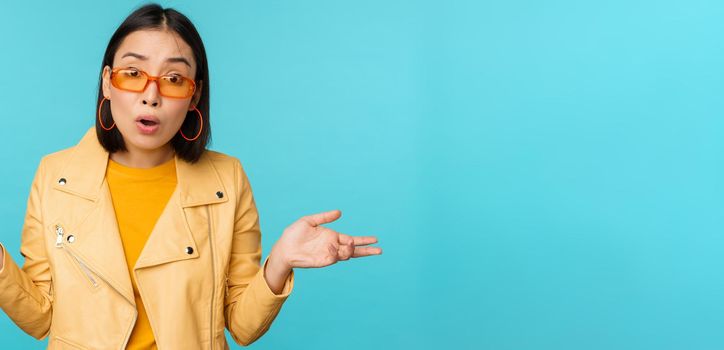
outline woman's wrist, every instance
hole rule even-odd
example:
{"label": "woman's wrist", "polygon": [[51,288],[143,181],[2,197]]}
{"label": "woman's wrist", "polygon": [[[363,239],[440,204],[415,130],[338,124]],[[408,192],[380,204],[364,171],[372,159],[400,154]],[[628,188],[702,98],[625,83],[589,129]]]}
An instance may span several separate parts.
{"label": "woman's wrist", "polygon": [[269,276],[278,281],[286,280],[287,275],[291,272],[292,268],[285,259],[283,255],[279,254],[276,250],[272,249],[268,258],[266,270],[267,268],[268,277]]}
{"label": "woman's wrist", "polygon": [[4,265],[4,250],[3,246],[0,245],[0,270],[2,270]]}
{"label": "woman's wrist", "polygon": [[273,249],[269,256],[265,265],[264,275],[268,285],[274,294],[281,294],[282,291],[289,274],[292,269],[278,252],[277,250]]}
{"label": "woman's wrist", "polygon": [[275,271],[290,271],[292,268],[291,264],[284,254],[281,252],[277,246],[274,246],[271,251],[268,260],[269,260],[268,264],[273,265]]}

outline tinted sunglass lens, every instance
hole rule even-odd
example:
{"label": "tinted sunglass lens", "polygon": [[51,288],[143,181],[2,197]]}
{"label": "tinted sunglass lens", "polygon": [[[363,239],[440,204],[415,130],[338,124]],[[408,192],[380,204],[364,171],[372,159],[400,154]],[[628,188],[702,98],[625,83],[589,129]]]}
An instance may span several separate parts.
{"label": "tinted sunglass lens", "polygon": [[147,77],[141,72],[137,70],[129,69],[121,69],[116,72],[113,77],[112,81],[117,88],[126,90],[135,91],[142,91],[146,84]]}

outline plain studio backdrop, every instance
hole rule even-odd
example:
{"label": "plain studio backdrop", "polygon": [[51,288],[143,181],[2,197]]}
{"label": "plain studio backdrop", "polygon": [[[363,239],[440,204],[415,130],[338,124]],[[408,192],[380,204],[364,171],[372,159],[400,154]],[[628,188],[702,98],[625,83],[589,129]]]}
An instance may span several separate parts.
{"label": "plain studio backdrop", "polygon": [[[212,148],[240,158],[249,176],[260,212],[265,257],[285,227],[302,215],[339,208],[343,218],[328,226],[345,234],[378,236],[384,255],[343,262],[323,269],[297,269],[295,289],[272,326],[250,349],[724,349],[724,125],[724,3],[717,1],[311,1],[165,1],[160,4],[178,9],[194,22],[206,44],[210,64]],[[6,2],[0,5],[0,93],[3,149],[0,153],[2,241],[20,264],[20,236],[32,177],[42,155],[74,145],[94,122],[99,65],[109,38],[121,21],[142,2],[135,1]],[[46,344],[29,337],[0,312],[0,340],[3,348],[44,349]]]}

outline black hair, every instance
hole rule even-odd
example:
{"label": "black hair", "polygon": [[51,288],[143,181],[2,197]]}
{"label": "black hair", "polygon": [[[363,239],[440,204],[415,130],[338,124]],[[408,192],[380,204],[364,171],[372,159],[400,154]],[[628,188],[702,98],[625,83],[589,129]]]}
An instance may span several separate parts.
{"label": "black hair", "polygon": [[[157,4],[151,3],[139,8],[133,12],[124,20],[111,37],[103,57],[101,68],[101,73],[105,66],[113,67],[113,60],[117,50],[124,39],[133,32],[146,29],[168,30],[176,33],[189,45],[192,50],[197,67],[194,79],[198,86],[199,81],[203,81],[201,95],[196,106],[203,116],[203,125],[200,136],[194,141],[187,141],[177,132],[170,142],[178,157],[192,163],[196,162],[204,152],[211,138],[209,115],[209,77],[206,53],[201,37],[193,24],[186,16],[171,8],[164,8]],[[101,109],[100,117],[106,127],[113,124],[113,119],[110,109],[107,105],[101,106],[104,96],[102,86],[103,80],[102,73],[99,84],[98,96],[94,114],[95,118],[96,134],[101,145],[110,153],[127,150],[122,136],[117,127],[108,130],[104,130],[96,113]],[[198,132],[198,117],[196,111],[189,111],[180,129],[189,137],[195,136]]]}

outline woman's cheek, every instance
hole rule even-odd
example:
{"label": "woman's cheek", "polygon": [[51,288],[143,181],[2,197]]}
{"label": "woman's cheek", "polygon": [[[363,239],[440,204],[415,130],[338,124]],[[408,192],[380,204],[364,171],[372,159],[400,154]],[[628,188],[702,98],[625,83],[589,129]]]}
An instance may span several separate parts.
{"label": "woman's cheek", "polygon": [[169,128],[173,136],[179,129],[183,123],[186,117],[187,113],[187,104],[175,104],[172,111],[168,115],[175,117],[169,119]]}
{"label": "woman's cheek", "polygon": [[112,91],[111,95],[111,99],[110,103],[111,107],[111,111],[113,118],[116,123],[126,127],[129,125],[134,123],[135,116],[134,116],[132,111],[132,107],[135,102],[134,98],[129,94],[123,92],[119,92],[113,93]]}

